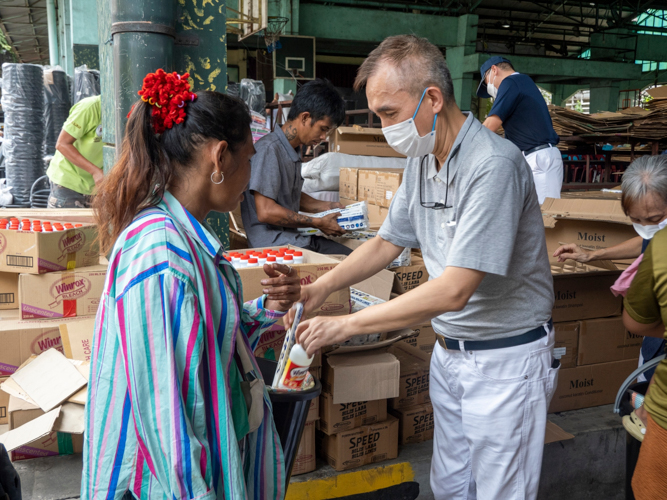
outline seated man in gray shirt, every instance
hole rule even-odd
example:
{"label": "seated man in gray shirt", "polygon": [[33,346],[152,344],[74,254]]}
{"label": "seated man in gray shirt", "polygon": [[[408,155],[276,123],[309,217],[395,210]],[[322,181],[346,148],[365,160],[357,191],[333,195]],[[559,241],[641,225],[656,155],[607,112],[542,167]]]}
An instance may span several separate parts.
{"label": "seated man in gray shirt", "polygon": [[536,499],[538,490],[548,407],[556,385],[559,362],[553,359],[554,333],[551,317],[554,295],[543,224],[531,170],[518,147],[488,130],[470,114],[462,113],[455,103],[451,76],[441,51],[425,39],[410,35],[388,37],[361,65],[354,87],[365,87],[370,109],[380,117],[386,139],[395,150],[409,156],[404,176],[377,237],[362,245],[336,267],[311,285],[302,287],[301,298],[307,314],[321,305],[332,291],[355,284],[375,274],[398,256],[404,247],[421,247],[430,281],[394,299],[347,316],[314,318],[298,325],[297,338],[309,354],[355,335],[390,331],[431,321],[438,339],[431,359],[429,389],[434,412],[434,438],[430,482],[435,500],[497,500]]}
{"label": "seated man in gray shirt", "polygon": [[251,247],[263,247],[289,244],[326,254],[348,254],[352,251],[345,246],[323,237],[299,234],[298,228],[316,228],[327,235],[338,236],[346,233],[337,223],[337,214],[331,214],[322,218],[313,218],[298,212],[315,213],[344,207],[340,204],[320,201],[302,192],[301,159],[299,149],[303,146],[316,146],[325,139],[327,134],[343,122],[345,115],[344,101],[329,81],[318,79],[301,86],[293,100],[286,123],[261,139],[255,145],[256,152],[251,161],[251,179],[241,206],[243,224]]}

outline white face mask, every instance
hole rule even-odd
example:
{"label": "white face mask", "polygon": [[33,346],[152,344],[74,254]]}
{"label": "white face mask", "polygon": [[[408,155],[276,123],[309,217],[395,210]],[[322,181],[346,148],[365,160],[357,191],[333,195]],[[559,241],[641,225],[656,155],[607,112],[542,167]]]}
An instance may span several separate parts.
{"label": "white face mask", "polygon": [[487,84],[487,92],[491,97],[495,99],[497,95],[498,89],[497,89],[494,84],[495,80],[497,74],[489,84]]}
{"label": "white face mask", "polygon": [[657,232],[667,227],[667,219],[666,219],[656,225],[642,225],[637,223],[633,223],[633,226],[638,235],[642,237],[645,240],[651,240]]}
{"label": "white face mask", "polygon": [[420,136],[414,121],[425,95],[427,89],[425,89],[420,100],[416,110],[412,118],[391,126],[382,128],[383,133],[388,143],[395,151],[409,157],[421,157],[432,153],[435,145],[435,126],[437,118],[437,113],[435,116],[432,131],[424,136]]}

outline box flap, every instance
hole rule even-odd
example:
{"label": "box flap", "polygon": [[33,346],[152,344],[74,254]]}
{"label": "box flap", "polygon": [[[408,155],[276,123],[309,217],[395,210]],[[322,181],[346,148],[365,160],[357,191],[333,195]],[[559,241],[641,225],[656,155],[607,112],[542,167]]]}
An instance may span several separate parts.
{"label": "box flap", "polygon": [[395,273],[388,270],[382,270],[375,275],[365,280],[353,285],[352,287],[386,301],[390,300],[390,297],[394,281]]}
{"label": "box flap", "polygon": [[48,412],[60,404],[87,384],[87,381],[63,354],[53,348],[41,354],[32,362],[15,372],[11,377],[43,411]]}
{"label": "box flap", "polygon": [[387,337],[383,340],[372,344],[355,346],[340,346],[334,345],[332,351],[327,352],[327,355],[349,354],[350,353],[366,351],[371,351],[390,346],[404,339],[412,337],[416,335],[416,331],[409,329],[403,329],[387,333]]}
{"label": "box flap", "polygon": [[53,430],[60,432],[64,432],[72,434],[83,434],[85,429],[85,405],[70,403],[65,403],[61,408],[60,414],[54,425]]}
{"label": "box flap", "polygon": [[547,421],[545,436],[545,444],[547,444],[567,440],[574,439],[575,436],[565,431],[551,421]]}
{"label": "box flap", "polygon": [[53,427],[61,412],[61,407],[57,407],[51,411],[17,428],[0,435],[0,443],[4,445],[8,452],[37,440],[47,435],[53,431]]}
{"label": "box flap", "polygon": [[351,126],[339,127],[335,130],[337,130],[338,134],[343,135],[347,134],[356,135],[363,135],[384,136],[381,128],[366,128],[358,126]]}
{"label": "box flap", "polygon": [[633,224],[623,211],[620,200],[614,199],[597,199],[563,198],[559,199],[547,198],[542,205],[543,220],[545,215],[558,219],[580,220],[610,222],[628,225]]}

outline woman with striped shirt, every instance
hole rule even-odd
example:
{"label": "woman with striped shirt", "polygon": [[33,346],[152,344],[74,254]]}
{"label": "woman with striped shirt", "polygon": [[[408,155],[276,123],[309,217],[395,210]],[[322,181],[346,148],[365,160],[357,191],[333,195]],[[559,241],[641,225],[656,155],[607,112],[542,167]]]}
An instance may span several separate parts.
{"label": "woman with striped shirt", "polygon": [[230,212],[239,204],[250,178],[250,160],[254,153],[248,109],[242,101],[216,92],[190,93],[186,75],[167,74],[160,71],[145,78],[140,100],[130,112],[120,158],[94,198],[102,251],[110,254],[108,274],[96,321],[86,415],[82,499],[281,499],[285,492],[284,456],[273,422],[271,404],[262,382],[252,381],[260,373],[252,354],[260,335],[277,321],[301,294],[298,276],[288,265],[265,266],[264,296],[244,304],[240,276],[222,256],[222,246],[204,219],[210,211]]}

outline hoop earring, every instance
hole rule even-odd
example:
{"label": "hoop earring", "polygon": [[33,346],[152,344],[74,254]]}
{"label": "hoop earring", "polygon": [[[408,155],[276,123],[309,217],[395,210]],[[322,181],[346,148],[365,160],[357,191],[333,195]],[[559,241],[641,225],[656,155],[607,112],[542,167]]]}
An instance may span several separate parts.
{"label": "hoop earring", "polygon": [[[212,183],[217,185],[221,184],[224,180],[224,175],[222,172],[214,171],[211,175],[211,181]],[[220,175],[220,180],[216,182],[214,179],[214,177],[218,172]]]}

